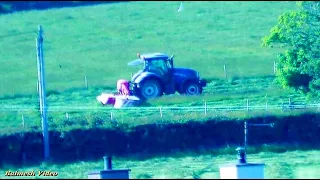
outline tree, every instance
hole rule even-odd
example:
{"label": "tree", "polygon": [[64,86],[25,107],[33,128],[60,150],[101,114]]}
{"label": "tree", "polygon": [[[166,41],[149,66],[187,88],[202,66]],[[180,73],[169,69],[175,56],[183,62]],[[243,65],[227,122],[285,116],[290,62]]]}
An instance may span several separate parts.
{"label": "tree", "polygon": [[263,38],[262,37],[263,45],[271,47],[276,46],[280,46],[286,49],[284,53],[280,53],[278,57],[276,79],[284,88],[292,88],[301,92],[310,94],[311,95],[320,95],[320,20],[320,3],[316,1],[304,1],[302,2],[298,2],[299,10],[287,12],[279,16],[277,25],[272,28],[269,35]]}

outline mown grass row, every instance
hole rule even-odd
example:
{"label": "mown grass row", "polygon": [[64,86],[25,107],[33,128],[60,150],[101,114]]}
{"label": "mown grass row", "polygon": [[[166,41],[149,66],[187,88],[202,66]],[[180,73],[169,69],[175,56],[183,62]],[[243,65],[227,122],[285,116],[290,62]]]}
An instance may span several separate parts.
{"label": "mown grass row", "polygon": [[[102,88],[98,89],[78,90],[63,92],[48,93],[47,101],[48,105],[48,118],[50,127],[54,128],[56,127],[79,123],[85,126],[95,121],[94,119],[102,119],[107,123],[111,118],[111,112],[114,119],[119,123],[141,124],[146,123],[161,122],[161,119],[165,118],[169,119],[175,122],[182,120],[198,119],[199,120],[223,116],[232,118],[237,116],[242,117],[247,116],[247,114],[253,115],[264,114],[275,115],[284,113],[279,109],[275,111],[271,109],[274,105],[288,107],[289,101],[294,105],[317,104],[317,101],[313,101],[302,95],[288,90],[281,90],[279,86],[275,84],[273,77],[263,78],[234,79],[229,81],[221,80],[216,80],[210,83],[202,96],[185,96],[177,95],[164,96],[160,98],[146,102],[141,109],[137,108],[133,110],[117,110],[107,106],[103,106],[96,100],[96,96],[103,92],[112,92],[111,90],[107,91]],[[22,126],[24,120],[25,127],[34,127],[39,128],[41,127],[38,108],[38,97],[36,95],[29,97],[19,97],[1,100],[2,111],[0,112],[2,119],[0,123],[0,127],[5,128],[18,128]],[[232,105],[244,109],[241,111],[231,112],[226,109],[226,111],[215,111],[212,107],[232,107]],[[248,98],[250,109],[250,113],[246,113],[247,100]],[[203,109],[192,110],[191,107],[203,107]],[[170,108],[177,107],[174,111],[169,111],[166,107]],[[256,106],[261,106],[260,110],[252,109]],[[207,105],[206,117],[205,118],[205,102]],[[90,123],[80,123],[87,120]],[[178,109],[182,107],[188,107],[185,109]],[[290,111],[285,113],[294,112],[296,111]],[[301,111],[309,111],[307,110],[298,110]],[[255,83],[255,86],[250,85]],[[161,118],[161,112],[163,117]]]}

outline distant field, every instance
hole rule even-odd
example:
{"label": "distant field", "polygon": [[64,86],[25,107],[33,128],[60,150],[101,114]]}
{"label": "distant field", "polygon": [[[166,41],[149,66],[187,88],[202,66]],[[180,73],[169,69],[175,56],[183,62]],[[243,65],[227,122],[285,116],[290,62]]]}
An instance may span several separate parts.
{"label": "distant field", "polygon": [[184,2],[184,11],[180,13],[176,12],[180,2],[132,2],[81,7],[22,12],[0,16],[0,24],[1,28],[0,37],[0,69],[2,76],[0,83],[0,95],[35,94],[37,74],[35,42],[37,27],[40,23],[44,27],[44,42],[47,85],[47,91],[84,87],[84,76],[88,77],[89,87],[110,87],[115,88],[116,80],[120,78],[129,78],[131,72],[137,71],[127,66],[127,62],[136,58],[136,53],[155,52],[163,52],[176,55],[175,65],[196,68],[204,78],[224,78],[223,65],[227,64],[228,77],[264,76],[273,74],[273,63],[279,50],[260,47],[262,37],[268,34],[269,30],[276,22],[279,15],[288,10],[297,8],[295,2],[209,2]]}
{"label": "distant field", "polygon": [[[236,155],[213,155],[197,155],[177,157],[161,157],[139,161],[135,160],[120,159],[114,158],[113,163],[113,169],[131,169],[130,175],[130,179],[144,179],[142,178],[153,179],[159,178],[164,179],[170,178],[187,179],[211,178],[220,179],[219,166],[226,163],[232,163],[236,162]],[[279,153],[262,152],[257,154],[248,154],[248,162],[263,162],[266,164],[265,169],[265,179],[297,179],[306,178],[315,179],[320,177],[320,172],[318,171],[319,163],[320,151],[315,150],[313,151],[298,151]],[[88,171],[89,172],[103,169],[103,161],[101,160],[97,162],[81,162],[64,165],[58,165],[42,164],[38,166],[19,169],[6,167],[0,171],[0,178],[4,175],[6,170],[17,171],[32,171],[45,170],[59,173],[58,178],[77,178],[86,179]]]}

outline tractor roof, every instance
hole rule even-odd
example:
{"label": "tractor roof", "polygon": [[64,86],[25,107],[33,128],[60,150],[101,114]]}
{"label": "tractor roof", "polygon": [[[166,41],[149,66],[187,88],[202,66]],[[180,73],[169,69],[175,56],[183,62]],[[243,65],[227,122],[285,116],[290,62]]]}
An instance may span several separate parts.
{"label": "tractor roof", "polygon": [[169,57],[168,55],[161,53],[150,53],[148,54],[138,54],[138,58],[139,57],[142,59],[148,60],[161,59],[168,59]]}
{"label": "tractor roof", "polygon": [[138,59],[132,61],[127,64],[131,66],[136,66],[140,64],[143,64],[144,62],[144,60],[150,60],[161,59],[165,59],[165,60],[169,58],[169,56],[165,54],[161,53],[152,53],[144,54],[140,55],[138,52],[137,57],[138,55]]}

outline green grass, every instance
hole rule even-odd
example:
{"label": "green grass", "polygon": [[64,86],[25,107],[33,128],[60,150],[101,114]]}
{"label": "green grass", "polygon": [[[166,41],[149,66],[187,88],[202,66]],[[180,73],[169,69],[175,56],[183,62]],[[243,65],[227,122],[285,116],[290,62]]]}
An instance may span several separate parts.
{"label": "green grass", "polygon": [[[185,2],[185,12],[176,13],[180,2],[133,2],[70,8],[53,9],[42,11],[29,11],[3,15],[0,16],[0,58],[2,77],[0,84],[0,107],[18,105],[33,109],[37,108],[38,102],[36,87],[37,74],[35,42],[37,26],[41,24],[44,29],[44,50],[49,110],[53,107],[62,107],[57,112],[49,111],[50,127],[66,128],[65,112],[68,112],[73,120],[78,116],[94,125],[91,116],[98,115],[108,121],[111,110],[81,112],[63,108],[68,106],[97,108],[101,106],[94,98],[102,92],[115,90],[116,81],[121,78],[129,79],[131,71],[136,73],[136,69],[128,67],[126,63],[136,58],[136,53],[161,52],[175,55],[175,65],[193,68],[199,71],[202,77],[213,80],[204,91],[204,95],[197,97],[188,97],[176,95],[163,97],[149,102],[149,106],[192,106],[201,105],[207,100],[208,106],[221,105],[245,105],[245,99],[250,99],[250,105],[279,104],[286,103],[289,97],[297,104],[314,102],[290,90],[283,90],[273,82],[273,63],[282,49],[261,48],[261,38],[269,33],[270,28],[276,23],[277,17],[286,11],[296,9],[295,2],[219,2]],[[219,178],[218,165],[234,159],[234,155],[201,155],[175,158],[155,158],[143,161],[115,159],[115,168],[132,168],[131,178]],[[268,153],[250,154],[249,161],[266,161],[266,178],[315,178],[320,176],[317,171],[319,151],[311,151],[305,152],[298,151],[280,154]],[[59,172],[59,178],[85,178],[88,171],[102,168],[102,161],[97,162],[82,162],[66,165],[42,165],[38,167],[29,167],[21,170],[30,170],[41,169]],[[10,127],[21,127],[21,115],[24,115],[26,127],[40,126],[39,117],[36,111],[14,109],[14,111],[0,111],[1,120],[0,125],[1,130],[11,131]],[[118,113],[114,110],[118,123],[136,125],[162,121],[158,112],[140,115],[142,111]],[[180,112],[168,113],[164,111],[164,117],[181,122],[191,119],[205,120],[202,112],[192,113]],[[241,117],[249,116],[244,112],[224,113],[208,112],[208,118],[216,116]],[[88,76],[89,90],[81,90],[84,86],[84,76]],[[228,80],[224,80],[223,64],[227,66]],[[0,170],[0,174],[5,174],[5,170]],[[26,32],[28,34],[14,35]],[[280,114],[283,112],[272,112]]]}
{"label": "green grass", "polygon": [[[47,101],[49,108],[49,118],[50,124],[61,125],[67,112],[72,118],[80,116],[87,120],[95,114],[108,119],[111,109],[96,110],[102,106],[96,101],[96,96],[103,92],[110,92],[114,90],[117,78],[130,78],[130,73],[137,70],[127,66],[127,62],[136,58],[136,53],[155,52],[163,52],[176,55],[175,65],[190,67],[198,70],[204,78],[212,80],[205,89],[202,96],[190,97],[175,95],[167,96],[147,102],[147,106],[202,106],[206,100],[208,106],[246,106],[246,99],[250,99],[250,105],[275,105],[286,104],[290,98],[295,104],[314,103],[299,94],[290,90],[284,90],[274,83],[273,70],[273,62],[281,49],[264,48],[260,46],[262,37],[266,35],[282,13],[296,8],[296,4],[292,2],[224,2],[185,2],[185,11],[177,13],[178,2],[132,2],[69,8],[53,9],[41,11],[28,11],[11,14],[1,15],[0,20],[1,31],[0,58],[2,77],[0,84],[1,128],[20,127],[22,123],[21,116],[24,116],[26,126],[40,126],[39,116],[37,111],[38,101],[36,90],[37,70],[36,61],[35,40],[37,25],[41,24],[44,29],[44,41],[47,88]],[[142,110],[134,112],[114,113],[119,122],[127,123],[133,120],[139,124],[159,120],[159,112],[141,114]],[[164,117],[175,121],[187,118],[198,118],[203,119],[203,112],[194,113],[190,116],[183,111],[171,114],[164,111]],[[76,110],[68,110],[67,107],[85,107],[95,109],[86,111]],[[89,90],[84,90],[84,76],[88,76]],[[227,65],[228,80],[224,80],[223,65]],[[208,112],[208,117],[217,116],[217,112]],[[233,113],[232,116],[243,116],[243,113]],[[26,109],[18,109],[13,106],[22,106]],[[59,108],[55,111],[50,111],[55,107]],[[29,32],[29,34],[14,35]],[[13,111],[6,107],[11,106]]]}
{"label": "green grass", "polygon": [[[142,160],[136,160],[113,158],[113,169],[131,169],[130,178],[146,178],[150,179],[163,178],[163,179],[172,178],[196,179],[201,178],[210,178],[219,179],[219,166],[223,164],[236,162],[236,157],[235,153],[222,155],[214,154],[197,154],[174,157],[160,157]],[[263,162],[266,164],[265,169],[265,178],[270,179],[277,179],[281,178],[285,179],[318,178],[320,174],[318,170],[319,164],[320,151],[316,150],[310,151],[295,151],[279,153],[266,152],[262,152],[255,154],[248,154],[247,157],[248,162]],[[64,165],[46,164],[44,163],[38,166],[22,168],[19,169],[11,167],[6,167],[0,171],[1,177],[5,172],[7,170],[16,171],[32,171],[45,170],[59,173],[58,178],[87,178],[87,173],[93,171],[103,169],[103,161],[102,160],[95,162],[80,162]]]}
{"label": "green grass", "polygon": [[[200,105],[207,101],[208,106],[217,105],[245,105],[245,99],[249,98],[252,105],[279,104],[288,102],[290,96],[295,103],[307,103],[306,98],[290,90],[283,90],[273,82],[273,63],[281,49],[264,48],[260,46],[262,37],[268,34],[270,29],[277,22],[277,17],[286,11],[297,8],[295,2],[185,2],[185,11],[177,13],[178,2],[128,2],[116,4],[107,4],[91,6],[20,12],[12,14],[0,15],[0,22],[1,30],[0,58],[2,77],[0,84],[0,107],[19,105],[31,109],[38,108],[38,99],[36,89],[37,72],[35,42],[37,26],[41,24],[44,29],[44,50],[46,74],[47,101],[49,107],[62,107],[56,112],[49,112],[49,116],[56,118],[63,118],[68,110],[64,107],[87,107],[91,108],[100,107],[95,97],[102,92],[110,92],[115,89],[116,81],[120,78],[129,79],[131,71],[136,73],[136,69],[126,66],[128,62],[136,58],[136,53],[163,52],[176,55],[175,65],[193,68],[199,71],[203,77],[213,81],[205,88],[203,96],[197,97],[188,97],[177,95],[167,96],[148,102],[148,106],[191,106]],[[35,124],[39,125],[38,114],[33,111],[17,110],[10,112],[5,109],[0,113],[3,118],[0,127],[20,126],[22,114],[26,118],[26,123],[30,126]],[[227,65],[228,80],[224,80],[223,64]],[[88,78],[89,90],[84,90],[84,75]],[[26,32],[30,34],[14,35]],[[110,113],[106,108],[105,112]]]}
{"label": "green grass", "polygon": [[127,3],[111,4],[81,7],[22,12],[0,16],[1,35],[0,52],[0,58],[2,77],[0,84],[0,95],[36,94],[36,81],[37,77],[35,41],[36,35],[31,33],[17,36],[9,36],[18,33],[36,31],[39,24],[43,26],[45,39],[44,43],[47,87],[48,91],[57,91],[84,86],[84,76],[87,75],[90,87],[115,87],[117,78],[130,78],[130,72],[137,71],[127,66],[127,62],[136,58],[136,52],[163,52],[176,55],[175,64],[179,66],[184,66],[197,69],[204,78],[223,78],[223,65],[226,63],[229,77],[252,77],[269,75],[273,74],[273,63],[279,50],[260,47],[262,37],[268,34],[269,30],[276,22],[279,15],[288,10],[296,8],[295,2],[185,2],[185,11],[177,13],[178,2],[129,2]]}
{"label": "green grass", "polygon": [[[48,96],[47,101],[49,106],[48,113],[50,127],[65,126],[66,116],[67,112],[71,122],[76,124],[80,121],[87,121],[90,125],[93,121],[93,118],[99,116],[104,119],[105,122],[109,122],[111,111],[115,120],[121,124],[127,124],[134,126],[148,123],[163,122],[162,119],[171,120],[177,122],[184,122],[191,119],[197,119],[201,121],[212,118],[221,116],[228,117],[246,117],[256,115],[279,115],[288,114],[288,112],[283,112],[280,110],[274,110],[264,111],[266,110],[255,111],[248,114],[245,110],[238,112],[219,112],[208,109],[207,113],[207,117],[204,117],[204,108],[191,113],[181,110],[170,111],[166,110],[166,106],[174,107],[189,106],[187,107],[200,106],[204,107],[204,101],[207,101],[207,107],[220,107],[239,106],[245,109],[246,103],[246,99],[249,99],[249,106],[265,106],[267,102],[269,107],[276,105],[287,105],[290,97],[293,104],[301,104],[316,103],[315,101],[309,100],[297,93],[287,90],[281,90],[273,81],[273,77],[267,78],[259,78],[235,79],[231,81],[217,80],[209,84],[204,95],[200,96],[188,97],[177,95],[164,96],[158,99],[147,102],[149,106],[163,108],[163,118],[160,117],[160,110],[158,109],[147,111],[143,108],[133,111],[124,110],[126,111],[112,109],[111,107],[102,107],[95,99],[97,92],[104,92],[105,90],[101,88],[85,90],[69,91],[59,94],[52,93]],[[8,98],[1,100],[2,106],[10,106],[14,109],[0,112],[2,119],[0,126],[3,129],[11,127],[21,127],[22,123],[22,114],[24,118],[26,127],[36,126],[41,127],[37,110],[38,99],[35,95],[34,97]],[[16,106],[21,106],[28,109],[15,109]],[[92,108],[87,110],[83,109],[71,109],[74,108]],[[255,86],[250,85],[255,83]]]}

